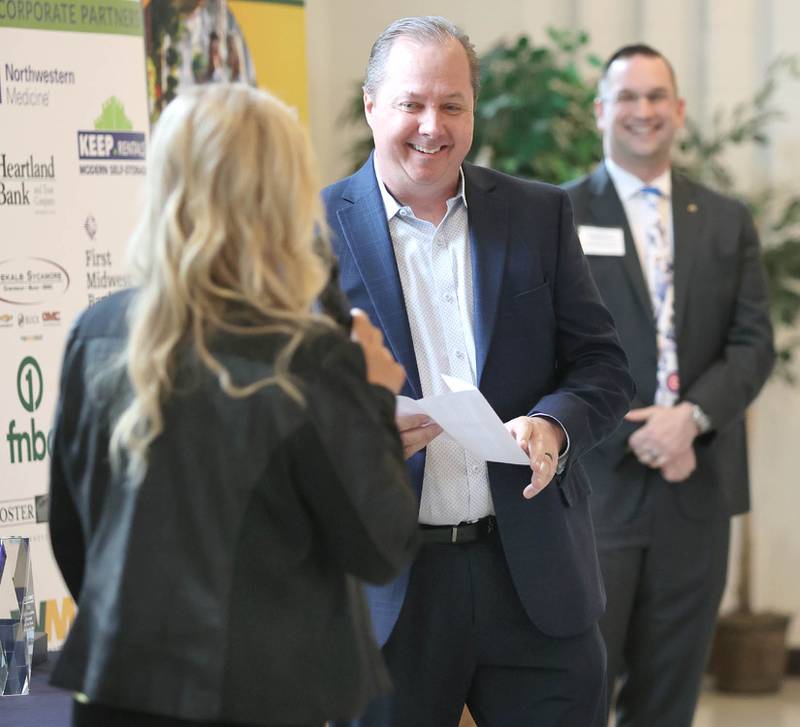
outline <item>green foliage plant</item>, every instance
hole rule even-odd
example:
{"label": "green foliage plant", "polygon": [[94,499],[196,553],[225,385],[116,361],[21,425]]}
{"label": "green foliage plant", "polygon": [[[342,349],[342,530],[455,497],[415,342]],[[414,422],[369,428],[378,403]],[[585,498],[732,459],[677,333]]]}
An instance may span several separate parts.
{"label": "green foliage plant", "polygon": [[[584,32],[549,29],[547,45],[536,45],[525,35],[510,43],[501,42],[481,57],[481,89],[475,117],[475,132],[471,156],[473,160],[510,174],[558,184],[583,174],[597,163],[601,156],[600,137],[595,125],[592,109],[601,60],[586,50],[590,37]],[[584,69],[589,69],[594,77],[587,78]]]}
{"label": "green foliage plant", "polygon": [[794,384],[795,378],[791,365],[793,356],[800,344],[800,337],[795,330],[800,312],[800,193],[770,187],[745,194],[737,186],[737,181],[725,162],[725,155],[730,149],[752,145],[766,148],[769,144],[769,127],[774,123],[785,119],[785,113],[777,106],[776,96],[781,80],[800,80],[800,58],[796,55],[779,55],[767,68],[764,82],[751,99],[737,104],[731,110],[717,109],[708,130],[703,132],[691,118],[687,118],[685,133],[679,143],[677,166],[686,174],[722,192],[742,199],[752,211],[760,234],[763,250],[762,257],[770,287],[772,318],[778,332],[778,360],[776,371],[784,380]]}

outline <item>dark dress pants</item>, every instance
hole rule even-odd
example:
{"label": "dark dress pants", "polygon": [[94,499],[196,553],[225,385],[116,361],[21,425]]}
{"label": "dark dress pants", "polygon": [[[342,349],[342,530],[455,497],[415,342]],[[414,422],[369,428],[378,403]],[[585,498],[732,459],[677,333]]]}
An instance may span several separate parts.
{"label": "dark dress pants", "polygon": [[609,703],[614,689],[614,676],[620,677],[616,702],[616,727],[691,727],[727,575],[729,520],[720,502],[718,514],[709,519],[693,519],[682,511],[675,493],[682,483],[667,483],[655,472],[647,480],[651,489],[647,510],[635,535],[609,546],[601,535],[598,540],[600,560],[608,601],[601,627],[608,651]]}
{"label": "dark dress pants", "polygon": [[361,720],[352,723],[340,722],[336,726],[381,727],[457,727],[465,702],[480,727],[605,727],[605,652],[597,625],[571,638],[554,638],[537,631],[524,611],[512,583],[497,532],[468,544],[431,544],[423,546],[412,567],[407,595],[399,619],[383,652],[395,686],[394,693],[372,704]]}

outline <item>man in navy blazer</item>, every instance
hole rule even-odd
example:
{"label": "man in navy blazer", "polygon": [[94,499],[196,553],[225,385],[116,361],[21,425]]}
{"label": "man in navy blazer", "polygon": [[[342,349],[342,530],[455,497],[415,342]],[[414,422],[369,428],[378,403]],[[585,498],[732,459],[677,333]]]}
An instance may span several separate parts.
{"label": "man in navy blazer", "polygon": [[450,374],[476,384],[530,458],[530,467],[478,461],[424,417],[398,417],[411,476],[418,495],[423,546],[411,569],[387,587],[367,588],[374,628],[396,687],[393,696],[371,706],[359,724],[404,727],[455,727],[465,702],[480,725],[499,727],[534,724],[585,727],[605,724],[605,656],[597,624],[604,602],[588,504],[589,485],[579,459],[618,425],[634,393],[625,355],[591,278],[574,229],[570,204],[564,191],[463,163],[471,143],[478,74],[475,52],[467,37],[442,17],[400,19],[387,28],[372,47],[364,88],[365,112],[374,136],[375,152],[359,171],[327,188],[323,194],[345,295],[381,327],[388,345],[407,371],[406,395],[417,398],[444,391],[441,374]]}

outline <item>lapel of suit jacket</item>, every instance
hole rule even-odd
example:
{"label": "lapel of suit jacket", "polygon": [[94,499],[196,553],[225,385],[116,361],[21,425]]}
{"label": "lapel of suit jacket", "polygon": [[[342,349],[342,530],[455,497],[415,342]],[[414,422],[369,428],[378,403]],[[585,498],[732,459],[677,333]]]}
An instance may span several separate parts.
{"label": "lapel of suit jacket", "polygon": [[648,287],[645,281],[642,267],[624,208],[605,166],[602,162],[591,175],[590,180],[591,199],[590,208],[594,222],[603,227],[621,227],[624,233],[625,251],[622,262],[626,277],[638,302],[652,319],[653,309]]}
{"label": "lapel of suit jacket", "polygon": [[371,155],[369,160],[353,177],[342,193],[342,198],[352,204],[338,210],[337,215],[345,242],[356,264],[377,316],[387,343],[397,361],[405,367],[408,382],[416,398],[422,397],[422,393],[402,288],[388,226],[385,209],[374,172]]}
{"label": "lapel of suit jacket", "polygon": [[702,211],[696,196],[696,187],[682,176],[672,173],[672,200],[674,255],[673,271],[674,299],[674,324],[678,341],[687,305],[689,284],[695,260],[702,221]]}
{"label": "lapel of suit jacket", "polygon": [[465,195],[467,199],[473,284],[473,320],[476,351],[476,375],[479,385],[489,351],[498,307],[509,240],[509,213],[507,200],[497,193],[495,183],[481,176],[478,169],[464,163],[465,185]]}

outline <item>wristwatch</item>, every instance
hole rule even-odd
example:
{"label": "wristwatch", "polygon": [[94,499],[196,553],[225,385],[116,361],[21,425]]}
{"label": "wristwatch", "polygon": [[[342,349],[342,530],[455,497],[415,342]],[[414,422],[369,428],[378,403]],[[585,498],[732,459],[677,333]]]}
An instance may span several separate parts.
{"label": "wristwatch", "polygon": [[698,430],[701,435],[707,432],[711,429],[712,425],[710,418],[708,416],[698,404],[692,402],[688,402],[691,406],[691,415],[693,423],[697,426]]}

